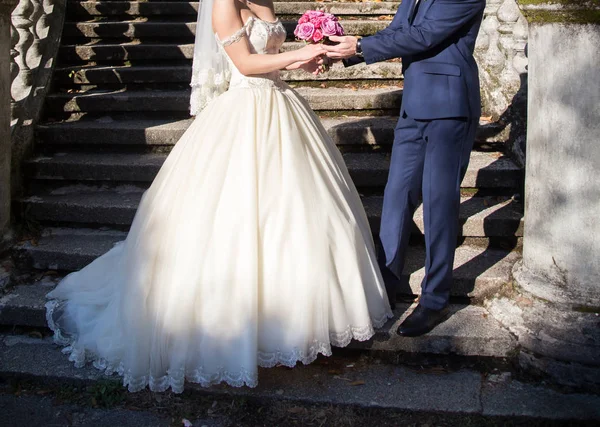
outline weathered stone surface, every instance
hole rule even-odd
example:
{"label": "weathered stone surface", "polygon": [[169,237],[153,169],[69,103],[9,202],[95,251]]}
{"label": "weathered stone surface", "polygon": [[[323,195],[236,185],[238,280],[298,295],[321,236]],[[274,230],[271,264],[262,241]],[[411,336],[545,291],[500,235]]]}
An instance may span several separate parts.
{"label": "weathered stone surface", "polygon": [[[150,65],[138,66],[90,66],[78,67],[74,66],[64,67],[56,70],[54,76],[55,81],[65,85],[78,85],[89,84],[93,85],[112,84],[124,84],[133,83],[137,84],[152,83],[189,83],[191,79],[191,62],[187,65],[179,65],[157,66]],[[370,66],[363,64],[353,67],[346,68],[340,63],[334,64],[328,72],[317,76],[307,73],[302,70],[286,71],[282,72],[283,79],[297,85],[303,82],[326,81],[337,81],[402,79],[401,63],[391,63],[385,62]]]}
{"label": "weathered stone surface", "polygon": [[[575,25],[547,24],[531,28],[530,71],[530,108],[535,108],[535,117],[530,117],[528,131],[528,159],[525,190],[528,202],[526,213],[528,220],[524,250],[524,269],[530,270],[529,279],[521,285],[530,292],[543,297],[543,289],[552,287],[568,294],[569,303],[596,307],[600,307],[600,244],[600,222],[597,217],[600,210],[600,146],[597,142],[600,131],[600,81],[597,77],[600,53],[596,48],[600,43],[600,25]],[[570,64],[571,82],[564,81],[555,57]]]}
{"label": "weathered stone surface", "polygon": [[497,118],[504,128],[502,133],[508,144],[508,150],[520,166],[525,166],[525,144],[527,105],[527,63],[526,50],[528,34],[526,20],[519,10],[516,0],[492,0],[487,2],[484,18],[476,44],[475,55],[479,67],[481,83],[482,101],[484,112]]}
{"label": "weathered stone surface", "polygon": [[[40,426],[63,427],[104,427],[108,426],[131,427],[171,427],[172,417],[160,416],[147,411],[120,409],[97,409],[73,405],[57,404],[54,397],[42,396],[22,396],[3,394],[0,398],[0,424],[6,426],[28,426],[35,427]],[[219,427],[225,424],[200,419],[193,426]]]}
{"label": "weathered stone surface", "polygon": [[[196,15],[198,10],[198,2],[172,1],[160,1],[144,2],[132,1],[126,2],[118,1],[82,1],[80,2],[73,2],[73,6],[69,12],[71,16],[87,17],[104,16],[167,16],[172,15],[177,16]],[[395,14],[400,2],[367,2],[353,3],[333,2],[329,3],[319,2],[274,2],[276,15],[299,15],[310,9],[321,9],[341,17],[345,15],[359,15],[366,16],[373,15],[378,16]]]}
{"label": "weathered stone surface", "polygon": [[71,271],[79,269],[88,264],[96,258],[109,250],[117,242],[125,239],[126,234],[122,232],[107,230],[69,229],[50,229],[43,235],[39,243],[26,242],[14,248],[18,255],[26,258],[30,261],[33,268],[47,270],[62,270]]}
{"label": "weathered stone surface", "polygon": [[[75,44],[63,44],[60,48],[60,57],[63,63],[77,63],[83,61],[108,61],[115,60],[119,61],[130,60],[168,60],[175,59],[179,60],[186,59],[191,60],[193,57],[193,39],[189,43],[173,42],[166,40],[162,43],[141,43],[137,40],[131,41],[125,41],[121,43],[107,43],[107,41],[97,41],[95,40],[87,43]],[[291,41],[284,43],[281,50],[285,52],[303,47],[303,42],[298,42]],[[361,64],[351,68],[362,68]],[[398,60],[387,63],[399,63]],[[372,64],[370,68],[375,67]]]}
{"label": "weathered stone surface", "polygon": [[600,369],[597,365],[593,366],[582,364],[575,362],[567,362],[544,356],[535,355],[523,350],[519,354],[519,365],[530,372],[543,376],[547,376],[553,382],[573,387],[580,389],[589,390],[597,394],[600,394]]}
{"label": "weathered stone surface", "polygon": [[[110,249],[117,242],[125,239],[126,233],[106,230],[56,229],[51,227],[36,243],[26,242],[16,246],[14,250],[21,258],[29,261],[34,268],[43,269],[71,271],[80,269]],[[454,266],[454,283],[451,293],[456,296],[470,296],[479,300],[494,294],[510,280],[510,272],[514,264],[521,256],[517,253],[509,250],[462,244],[457,248]],[[424,275],[425,249],[420,246],[411,246],[408,252],[403,279],[397,285],[397,289],[400,294],[420,294],[420,288]]]}
{"label": "weathered stone surface", "polygon": [[[432,371],[426,367],[424,369],[365,363],[359,358],[355,358],[352,363],[340,367],[342,375],[331,375],[330,366],[323,364],[314,364],[289,368],[260,369],[259,386],[254,389],[219,386],[203,389],[204,393],[216,395],[246,397],[271,402],[283,399],[294,402],[330,404],[377,408],[393,408],[397,410],[492,415],[526,416],[549,420],[599,420],[600,397],[594,395],[578,394],[563,394],[542,386],[532,386],[509,378],[502,383],[486,381],[479,372],[464,369],[456,371]],[[42,381],[58,380],[65,384],[81,385],[93,383],[104,376],[90,366],[76,370],[58,348],[45,339],[35,339],[17,336],[3,336],[0,340],[0,374],[4,377],[27,377]],[[352,386],[353,381],[365,382],[360,386]],[[198,390],[197,386],[188,383],[189,389]],[[145,422],[153,422],[149,417]]]}
{"label": "weathered stone surface", "polygon": [[185,44],[180,43],[142,44],[135,42],[115,44],[96,43],[75,45],[73,44],[63,44],[59,50],[59,59],[64,63],[78,63],[84,61],[115,61],[138,60],[181,60],[185,59],[190,60],[193,58],[193,42]]}
{"label": "weathered stone surface", "polygon": [[4,325],[42,327],[46,327],[45,309],[44,305],[46,301],[45,295],[55,287],[58,277],[54,276],[49,276],[30,285],[22,285],[14,288],[0,298],[0,323]]}
{"label": "weathered stone surface", "polygon": [[[171,90],[137,91],[120,89],[111,91],[101,90],[90,90],[79,94],[57,93],[48,96],[47,101],[48,108],[56,112],[108,112],[172,111],[185,112],[189,110],[190,90]],[[309,88],[297,88],[298,93],[307,99],[312,109],[317,110],[399,110],[402,97],[402,90],[396,87],[385,87],[376,89],[367,89],[359,91],[343,88],[329,88],[325,89]]]}
{"label": "weathered stone surface", "polygon": [[[159,38],[163,39],[186,38],[192,39],[195,35],[196,29],[195,17],[190,17],[188,22],[140,22],[136,21],[100,22],[65,22],[64,37],[72,37],[97,39],[98,38],[107,39]],[[347,34],[361,36],[370,35],[387,27],[389,20],[340,20]],[[290,40],[296,25],[294,21],[283,21]]]}
{"label": "weathered stone surface", "polygon": [[[454,264],[453,278],[454,282],[451,291],[452,296],[467,296],[479,300],[495,294],[511,279],[510,272],[514,263],[520,259],[520,254],[509,250],[467,245],[463,244],[456,249]],[[404,272],[404,277],[398,287],[398,291],[403,294],[411,293],[420,295],[421,284],[425,276],[424,266],[425,260],[425,249],[418,247],[411,247],[408,252]]]}
{"label": "weathered stone surface", "polygon": [[565,418],[570,419],[600,419],[600,406],[597,395],[591,395],[572,393],[562,393],[554,389],[537,384],[525,383],[513,379],[510,374],[493,376],[489,375],[483,383],[481,399],[483,414],[495,416],[511,416],[520,415],[537,418],[543,416],[549,420]]}
{"label": "weathered stone surface", "polygon": [[[133,219],[142,194],[152,176],[158,170],[158,164],[148,167],[141,167],[139,173],[135,178],[144,178],[148,181],[140,187],[124,184],[111,188],[106,188],[95,186],[78,185],[58,187],[45,193],[40,192],[22,201],[30,218],[40,221],[53,222],[113,225],[129,225]],[[463,196],[461,200],[461,206],[459,217],[462,235],[473,237],[520,236],[522,232],[522,206],[510,198],[502,197],[481,197]],[[363,197],[363,203],[373,229],[378,231],[383,200],[381,196]],[[414,220],[419,230],[424,231],[423,213],[420,207],[414,215]],[[360,180],[360,173],[354,173],[356,185],[373,183]],[[121,166],[126,178],[131,177],[132,167],[128,171],[125,166]],[[83,175],[78,175],[72,179],[82,180]],[[87,175],[91,170],[83,172]]]}
{"label": "weathered stone surface", "polygon": [[538,298],[517,288],[519,292],[514,295],[512,299],[504,298],[495,298],[488,302],[487,306],[494,317],[508,328],[517,336],[521,345],[528,350],[538,355],[566,362],[574,362],[594,366],[600,371],[600,319],[598,311],[590,312],[573,310],[569,305],[552,303]]}
{"label": "weathered stone surface", "polygon": [[11,58],[8,49],[4,48],[11,45],[11,36],[10,32],[11,12],[18,2],[15,0],[0,0],[0,45],[3,47],[0,53],[0,252],[6,248],[9,239],[9,235],[11,208],[11,149],[11,79],[10,68]]}
{"label": "weathered stone surface", "polygon": [[[597,238],[600,231],[600,223],[597,219],[600,208],[600,148],[596,142],[600,129],[600,82],[597,77],[600,52],[594,47],[600,44],[600,25],[552,23],[534,23],[530,29],[529,108],[535,115],[529,115],[528,134],[528,152],[525,185],[527,225],[524,238],[523,261],[515,267],[514,276],[517,284],[510,298],[492,299],[489,304],[490,312],[516,335],[525,351],[520,359],[522,366],[532,370],[546,372],[562,383],[600,390],[600,243]],[[570,64],[570,75],[575,79],[565,82],[556,63],[557,58]],[[590,14],[597,13],[598,6],[590,6]]]}
{"label": "weathered stone surface", "polygon": [[[158,153],[139,154],[127,153],[120,154],[90,153],[64,153],[58,152],[52,156],[36,157],[29,162],[29,175],[35,178],[48,180],[119,181],[151,182],[166,158],[166,154]],[[494,153],[489,153],[473,151],[470,163],[461,186],[465,188],[515,188],[517,183],[514,176],[518,169],[507,157],[499,157]],[[343,155],[346,164],[357,187],[382,187],[386,184],[389,167],[389,156],[384,153],[358,153],[350,152]],[[495,206],[506,201],[506,197],[489,197],[475,198],[472,205],[465,204],[464,208],[470,212],[469,216]],[[120,139],[113,142],[110,132],[98,132],[100,137],[98,143],[132,142],[114,128],[115,137]],[[512,201],[510,211],[515,213],[521,211],[522,207],[516,202]],[[56,135],[63,143],[67,143],[68,137],[66,133],[57,132]],[[332,127],[328,129],[335,137],[337,128]],[[353,143],[357,143],[362,138],[355,134]],[[172,140],[173,136],[167,132],[166,136]]]}
{"label": "weathered stone surface", "polygon": [[[355,342],[352,347],[393,352],[401,351],[411,353],[452,354],[467,356],[481,356],[504,357],[515,350],[516,341],[509,332],[490,316],[483,307],[472,306],[452,305],[450,318],[425,336],[412,339],[402,338],[395,333],[399,324],[415,307],[408,304],[399,304],[395,311],[396,316],[380,329],[372,340],[363,343]],[[60,276],[49,276],[33,284],[18,286],[0,299],[0,325],[13,326],[45,327],[45,295],[52,290],[59,280]]]}
{"label": "weathered stone surface", "polygon": [[[10,142],[12,154],[10,164],[12,195],[22,193],[24,186],[21,167],[26,158],[30,156],[34,146],[34,128],[41,116],[45,97],[49,90],[64,21],[66,0],[57,0],[45,3],[41,0],[21,0],[11,15],[13,23],[11,41],[1,45],[10,47],[11,65],[9,74],[2,74],[11,78],[12,82],[8,96],[11,103],[10,119],[11,133],[7,137]],[[0,200],[4,200],[4,195],[0,193]],[[5,170],[4,165],[0,165],[0,169]],[[8,182],[1,178],[1,182]],[[0,139],[5,140],[1,135]]]}
{"label": "weathered stone surface", "polygon": [[[80,120],[61,123],[50,123],[37,126],[37,133],[41,144],[50,145],[61,145],[65,144],[82,145],[113,144],[126,145],[174,145],[188,128],[193,119],[170,118],[160,119],[151,119],[144,117],[125,119],[114,119],[108,114],[92,119],[84,118]],[[366,145],[390,149],[394,138],[394,131],[398,118],[386,116],[380,117],[345,117],[321,118],[322,123],[336,144],[343,146]],[[481,174],[497,175],[494,186],[507,187],[519,187],[520,169],[507,157],[498,152],[474,153],[471,162],[476,162],[481,171],[479,182],[472,182],[468,171],[463,185],[471,187],[478,185],[485,187],[490,185],[483,182],[486,178]],[[476,146],[490,142],[496,142],[492,125],[482,123],[479,127]]]}
{"label": "weathered stone surface", "polygon": [[400,351],[412,353],[453,354],[477,356],[507,357],[516,349],[516,341],[513,336],[488,314],[483,307],[451,305],[451,315],[446,321],[439,325],[430,333],[421,337],[407,339],[396,334],[397,327],[412,311],[416,305],[399,304],[395,312],[397,317],[380,329],[372,340],[365,343],[354,343],[356,347],[385,351]]}
{"label": "weathered stone surface", "polygon": [[11,273],[1,266],[0,267],[0,294],[8,287],[11,281]]}

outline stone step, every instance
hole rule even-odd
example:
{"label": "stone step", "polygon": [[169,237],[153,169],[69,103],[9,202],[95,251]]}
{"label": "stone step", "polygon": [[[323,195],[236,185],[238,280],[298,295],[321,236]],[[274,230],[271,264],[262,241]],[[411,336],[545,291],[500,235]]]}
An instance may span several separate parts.
{"label": "stone step", "polygon": [[[148,182],[152,181],[166,157],[164,153],[135,154],[131,153],[63,153],[56,153],[50,157],[43,156],[32,159],[27,163],[28,175],[35,179],[81,181],[113,181]],[[470,163],[462,183],[462,188],[513,188],[517,186],[517,167],[508,157],[499,157],[498,153],[472,151]],[[344,158],[357,187],[381,187],[386,184],[389,166],[389,156],[384,153],[352,153],[344,153]],[[103,135],[108,139],[111,135]]]}
{"label": "stone step", "polygon": [[[6,383],[24,384],[17,393],[7,393],[2,396],[3,420],[24,420],[12,425],[47,426],[85,425],[94,426],[165,426],[181,425],[181,415],[159,410],[173,400],[183,408],[194,408],[188,416],[194,426],[240,425],[240,411],[229,412],[230,407],[244,407],[244,413],[266,425],[317,425],[354,425],[523,425],[538,426],[597,425],[600,415],[600,396],[559,390],[541,381],[520,381],[508,370],[499,371],[492,366],[482,371],[471,368],[467,362],[453,368],[451,356],[447,358],[443,354],[459,354],[466,358],[478,359],[480,348],[485,357],[494,350],[492,357],[501,358],[505,355],[512,359],[518,354],[518,348],[507,333],[487,313],[475,307],[452,307],[456,314],[425,337],[398,339],[400,344],[420,349],[413,359],[422,358],[421,365],[389,364],[375,353],[368,356],[355,352],[338,352],[335,348],[333,357],[321,358],[309,365],[299,365],[292,369],[281,367],[259,370],[259,384],[257,388],[219,386],[203,389],[192,383],[186,383],[186,393],[175,397],[170,394],[156,395],[144,392],[129,397],[117,386],[122,380],[116,376],[108,377],[90,365],[77,369],[48,337],[6,334],[0,336],[0,380]],[[122,399],[130,404],[103,409],[70,403],[89,401],[106,389],[110,390],[101,396],[104,402]],[[406,308],[402,307],[396,313],[404,315]]]}
{"label": "stone step", "polygon": [[[56,228],[45,229],[40,239],[33,242],[23,242],[15,246],[14,251],[19,258],[34,268],[44,270],[72,271],[80,269],[107,251],[117,242],[126,238],[126,233],[108,230]],[[457,247],[454,265],[454,281],[451,295],[459,297],[470,297],[479,302],[496,292],[511,279],[512,266],[520,259],[519,253],[507,250],[467,244]],[[398,285],[398,292],[403,295],[410,294],[419,295],[424,273],[425,249],[420,246],[409,246],[403,278]]]}
{"label": "stone step", "polygon": [[[155,65],[133,66],[102,66],[80,67],[69,66],[55,69],[53,77],[54,83],[62,86],[69,85],[80,85],[127,84],[133,83],[137,84],[152,83],[187,83],[191,82],[192,66],[191,62],[187,65]],[[289,82],[337,81],[402,79],[402,63],[382,63],[371,66],[364,64],[358,66],[346,68],[339,62],[333,66],[328,72],[315,76],[302,70],[286,71],[281,73],[283,79]]]}
{"label": "stone step", "polygon": [[[372,340],[365,342],[354,342],[351,347],[390,352],[424,353],[435,354],[451,354],[467,356],[507,357],[514,349],[516,345],[513,336],[486,312],[482,306],[452,304],[450,308],[451,315],[448,320],[437,327],[428,335],[412,339],[402,338],[395,333],[398,325],[413,308],[407,303],[398,303],[395,312],[395,318],[378,330]],[[53,289],[59,280],[59,276],[48,276],[35,283],[16,287],[7,295],[0,298],[0,326],[22,326],[40,328],[46,328],[45,309],[45,295]]]}
{"label": "stone step", "polygon": [[[157,61],[180,60],[193,60],[193,43],[176,43],[139,41],[122,43],[118,42],[109,43],[112,40],[104,40],[100,42],[94,41],[89,43],[73,44],[62,44],[59,50],[59,57],[62,64],[69,64],[85,62],[130,61]],[[294,50],[303,47],[305,43],[292,41],[284,43],[281,50],[286,51]],[[388,61],[390,63],[400,63],[400,59]],[[361,68],[360,64],[351,68]],[[368,67],[373,70],[374,64]]]}
{"label": "stone step", "polygon": [[157,43],[153,44],[145,43],[114,43],[110,44],[100,43],[93,43],[89,44],[64,44],[59,47],[59,59],[62,64],[75,63],[82,61],[121,61],[144,60],[152,60],[156,61],[192,59],[194,47],[193,43],[184,44],[170,43]]}
{"label": "stone step", "polygon": [[[77,93],[54,93],[47,96],[46,103],[49,111],[62,113],[95,112],[107,113],[116,112],[172,111],[184,112],[189,111],[190,90],[186,89],[178,90],[155,90],[137,91],[124,89],[112,90],[99,90],[95,89]],[[401,104],[402,90],[394,85],[377,88],[356,90],[351,88],[298,88],[298,93],[307,99],[312,109],[318,111],[328,110],[344,111],[367,110],[399,110]]]}
{"label": "stone step", "polygon": [[[65,22],[63,33],[63,40],[71,37],[89,39],[142,39],[146,38],[157,39],[183,39],[188,38],[193,41],[196,29],[195,17],[189,17],[189,22],[144,22],[140,20],[83,22]],[[370,20],[362,19],[360,20],[339,20],[347,34],[361,36],[371,35],[387,27],[390,21],[375,19]],[[288,39],[292,40],[296,21],[282,21],[288,34]]]}
{"label": "stone step", "polygon": [[[68,11],[68,16],[85,18],[95,17],[118,16],[122,17],[129,16],[176,16],[197,15],[199,2],[171,1],[146,1],[142,2],[136,1],[80,1],[76,2],[69,2]],[[320,9],[341,17],[347,15],[354,16],[358,15],[365,16],[374,15],[378,16],[395,14],[400,2],[354,2],[350,3],[338,2],[299,2],[274,2],[276,15],[300,15],[309,10]]]}
{"label": "stone step", "polygon": [[[107,225],[112,226],[130,226],[134,216],[144,189],[150,184],[148,182],[141,186],[122,184],[112,187],[85,185],[81,183],[39,192],[22,200],[23,207],[27,213],[28,218],[39,222]],[[462,226],[461,235],[468,237],[507,237],[522,236],[522,205],[508,196],[461,196],[460,222]],[[364,196],[363,203],[373,229],[378,230],[381,216],[382,196]],[[146,169],[145,178],[150,178],[156,171],[158,164],[150,162],[140,168],[142,172]],[[414,221],[421,233],[424,231],[422,207],[415,212]],[[369,169],[353,175],[363,176],[368,179]],[[118,168],[123,171],[126,165],[122,165]],[[355,179],[359,184],[361,179]]]}
{"label": "stone step", "polygon": [[[36,127],[37,143],[47,146],[55,146],[55,150],[63,150],[62,146],[66,144],[71,145],[101,146],[106,145],[144,146],[155,146],[172,145],[177,142],[194,119],[175,119],[171,118],[157,119],[140,118],[116,119],[108,115],[90,119],[86,118],[76,121],[40,124]],[[322,117],[321,121],[329,134],[339,146],[369,146],[389,149],[393,141],[397,117]],[[505,186],[515,186],[514,176],[519,175],[519,170],[508,158],[490,152],[490,160],[480,167],[488,169],[493,168],[508,172],[502,177]],[[494,137],[499,131],[497,123],[480,122],[476,144],[485,144],[490,140],[494,143]]]}

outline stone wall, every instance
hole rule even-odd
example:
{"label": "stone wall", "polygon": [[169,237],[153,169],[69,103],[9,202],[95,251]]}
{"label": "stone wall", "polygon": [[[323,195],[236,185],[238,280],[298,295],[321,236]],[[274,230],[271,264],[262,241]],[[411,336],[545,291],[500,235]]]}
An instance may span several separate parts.
{"label": "stone wall", "polygon": [[[11,159],[10,114],[10,86],[11,82],[9,72],[11,59],[7,50],[3,48],[0,51],[0,253],[10,245],[11,187],[10,173]],[[7,46],[10,40],[11,12],[16,4],[16,0],[0,0],[0,46]]]}
{"label": "stone wall", "polygon": [[507,294],[494,297],[489,304],[490,313],[515,334],[521,346],[520,364],[532,371],[548,374],[560,383],[600,392],[600,215],[600,76],[600,0],[585,2],[528,0],[522,7],[529,21],[529,81],[527,139],[527,164],[525,172],[525,223],[523,245],[523,259],[515,266],[513,286],[507,288]]}
{"label": "stone wall", "polygon": [[487,0],[487,5],[481,29],[477,42],[475,55],[479,65],[480,71],[483,111],[502,126],[496,128],[502,130],[495,136],[498,141],[508,141],[508,149],[520,166],[524,166],[525,162],[526,119],[527,107],[527,61],[526,52],[528,32],[528,24],[515,0]]}
{"label": "stone wall", "polygon": [[40,116],[45,96],[48,90],[62,31],[65,12],[65,0],[20,0],[12,13],[11,32],[11,59],[10,74],[12,82],[11,87],[11,123],[12,155],[12,183],[13,195],[21,190],[21,166],[25,158],[30,155],[33,147],[33,137],[34,127]]}

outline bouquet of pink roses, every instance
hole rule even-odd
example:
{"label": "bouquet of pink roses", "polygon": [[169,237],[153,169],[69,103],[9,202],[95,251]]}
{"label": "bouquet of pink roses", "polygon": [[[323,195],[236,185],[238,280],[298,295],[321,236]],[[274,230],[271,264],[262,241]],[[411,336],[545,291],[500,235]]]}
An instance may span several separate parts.
{"label": "bouquet of pink roses", "polygon": [[315,10],[309,10],[303,14],[299,20],[296,28],[294,32],[295,38],[311,43],[319,43],[324,42],[326,37],[331,36],[344,36],[344,30],[338,21],[338,19],[335,15],[321,11]]}

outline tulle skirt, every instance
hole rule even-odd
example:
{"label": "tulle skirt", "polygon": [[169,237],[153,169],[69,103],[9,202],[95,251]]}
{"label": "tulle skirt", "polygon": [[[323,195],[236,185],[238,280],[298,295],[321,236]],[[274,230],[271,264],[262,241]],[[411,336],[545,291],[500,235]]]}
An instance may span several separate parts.
{"label": "tulle skirt", "polygon": [[48,324],[78,367],[91,360],[97,368],[122,375],[130,391],[143,389],[183,391],[185,380],[207,386],[222,382],[235,386],[256,386],[258,366],[268,367],[312,362],[318,354],[331,355],[331,346],[346,346],[352,339],[366,340],[392,315],[375,256],[369,224],[358,195],[339,152],[308,104],[291,89],[248,88],[229,90],[206,107],[175,146],[149,189],[145,192],[127,238],[80,271],[68,275],[48,297]]}

